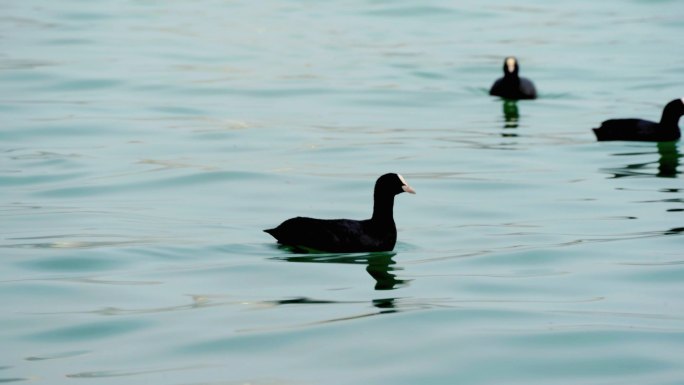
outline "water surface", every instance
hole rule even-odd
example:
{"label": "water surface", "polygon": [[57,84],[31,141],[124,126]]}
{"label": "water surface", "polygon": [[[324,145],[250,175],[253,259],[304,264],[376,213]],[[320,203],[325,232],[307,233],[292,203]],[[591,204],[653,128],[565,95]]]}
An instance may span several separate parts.
{"label": "water surface", "polygon": [[[596,143],[590,129],[609,117],[638,117],[657,120],[666,101],[684,96],[682,48],[684,10],[678,1],[579,1],[558,6],[534,0],[463,5],[445,1],[407,2],[349,0],[335,2],[125,1],[110,4],[82,1],[35,1],[5,3],[0,18],[0,300],[0,382],[111,384],[142,382],[172,384],[579,384],[678,384],[684,377],[684,294],[682,149],[680,143]],[[370,213],[373,182],[383,172],[401,172],[418,193],[396,197],[395,215],[400,239],[392,253],[297,255],[278,247],[262,230],[293,216],[366,218]],[[522,74],[535,80],[540,99],[509,104],[487,95],[488,86],[500,75],[504,55],[518,55]]]}

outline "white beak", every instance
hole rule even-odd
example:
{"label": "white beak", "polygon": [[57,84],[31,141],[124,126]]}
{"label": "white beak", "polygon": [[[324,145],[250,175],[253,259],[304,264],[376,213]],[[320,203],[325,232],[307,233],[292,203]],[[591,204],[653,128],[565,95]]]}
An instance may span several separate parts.
{"label": "white beak", "polygon": [[516,61],[514,58],[510,57],[506,59],[506,63],[509,74],[510,73],[514,72]]}
{"label": "white beak", "polygon": [[417,193],[408,185],[403,185],[402,187],[403,191],[413,194]]}
{"label": "white beak", "polygon": [[405,179],[399,174],[397,174],[397,175],[402,183],[403,184],[402,188],[404,192],[409,192],[407,193],[415,194],[415,190],[409,186]]}

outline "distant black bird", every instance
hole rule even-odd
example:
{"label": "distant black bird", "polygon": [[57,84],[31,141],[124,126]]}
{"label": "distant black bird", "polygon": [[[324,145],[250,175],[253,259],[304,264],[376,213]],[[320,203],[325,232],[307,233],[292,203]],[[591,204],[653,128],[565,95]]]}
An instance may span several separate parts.
{"label": "distant black bird", "polygon": [[415,194],[414,190],[409,186],[400,174],[388,173],[378,178],[375,185],[374,194],[374,205],[372,217],[366,220],[332,219],[319,219],[304,217],[297,217],[286,220],[275,228],[263,230],[277,239],[278,243],[302,249],[326,252],[360,252],[389,251],[394,248],[397,237],[397,233],[393,215],[394,196],[403,192]]}
{"label": "distant black bird", "polygon": [[505,75],[494,82],[489,92],[490,95],[497,96],[507,99],[517,100],[518,99],[535,99],[537,95],[534,84],[528,78],[519,77],[519,65],[517,59],[514,57],[507,57],[504,61],[503,70]]}
{"label": "distant black bird", "polygon": [[613,140],[630,141],[648,141],[661,142],[678,140],[681,135],[678,123],[681,116],[684,115],[684,98],[670,101],[664,108],[660,122],[656,122],[639,119],[613,119],[602,122],[601,126],[593,129],[598,141],[609,141]]}

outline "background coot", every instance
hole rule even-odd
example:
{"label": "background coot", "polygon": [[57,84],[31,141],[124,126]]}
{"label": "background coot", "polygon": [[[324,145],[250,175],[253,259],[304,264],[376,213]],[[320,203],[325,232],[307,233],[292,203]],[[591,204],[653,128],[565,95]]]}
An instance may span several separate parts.
{"label": "background coot", "polygon": [[684,98],[670,101],[664,108],[660,122],[656,122],[639,119],[613,119],[604,121],[600,127],[593,129],[598,141],[609,141],[613,140],[632,141],[653,141],[658,142],[678,140],[681,135],[678,123],[681,116],[684,115]]}
{"label": "background coot", "polygon": [[532,81],[526,78],[519,76],[519,65],[517,59],[514,57],[507,57],[504,61],[503,69],[504,73],[504,76],[495,81],[490,90],[489,95],[498,96],[507,99],[517,100],[520,99],[535,99],[537,95],[535,87]]}

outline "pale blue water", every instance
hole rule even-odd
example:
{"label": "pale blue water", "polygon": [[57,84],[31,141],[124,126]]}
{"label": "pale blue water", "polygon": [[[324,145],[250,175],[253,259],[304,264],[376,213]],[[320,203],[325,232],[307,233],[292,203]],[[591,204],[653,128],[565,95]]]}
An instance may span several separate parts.
{"label": "pale blue water", "polygon": [[[684,96],[684,7],[681,1],[620,0],[553,3],[539,0],[474,2],[470,5],[445,1],[132,1],[71,1],[3,1],[0,9],[0,382],[47,384],[675,384],[684,384],[684,189],[680,143],[596,143],[590,129],[609,117],[638,117],[657,120],[666,101]],[[293,216],[366,218],[370,213],[373,182],[383,172],[401,172],[418,194],[398,196],[394,210],[400,239],[393,253],[341,255],[295,255],[281,249],[262,230]],[[503,57],[517,54],[523,75],[535,80],[541,99],[507,106],[486,91],[500,74]]]}

